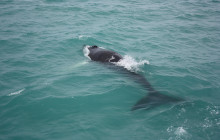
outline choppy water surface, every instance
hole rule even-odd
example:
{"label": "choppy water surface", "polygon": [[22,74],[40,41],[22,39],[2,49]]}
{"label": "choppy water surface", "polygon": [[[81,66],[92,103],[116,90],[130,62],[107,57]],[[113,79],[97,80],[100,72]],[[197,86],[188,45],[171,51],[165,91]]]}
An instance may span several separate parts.
{"label": "choppy water surface", "polygon": [[[73,0],[1,0],[0,7],[0,139],[54,139],[99,140],[103,139],[116,140],[130,139],[143,140],[150,139],[171,140],[192,139],[217,140],[220,136],[220,75],[220,0],[192,0],[180,1],[170,0],[166,1],[160,0],[118,0],[108,1]],[[110,69],[99,63],[93,62],[84,56],[82,48],[84,44],[101,46],[107,49],[115,50],[126,58],[122,65],[144,75],[153,86],[163,94],[176,96],[186,99],[181,103],[163,105],[150,110],[144,110],[130,111],[131,107],[141,98],[148,94],[141,85],[116,70]]]}

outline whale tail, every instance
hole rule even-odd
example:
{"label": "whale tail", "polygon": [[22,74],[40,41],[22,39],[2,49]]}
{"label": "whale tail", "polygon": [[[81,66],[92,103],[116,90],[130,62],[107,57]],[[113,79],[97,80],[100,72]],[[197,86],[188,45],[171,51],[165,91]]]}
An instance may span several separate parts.
{"label": "whale tail", "polygon": [[169,103],[175,103],[180,102],[185,100],[179,97],[175,97],[162,94],[158,91],[153,88],[153,87],[147,80],[144,76],[133,72],[130,72],[131,77],[136,81],[140,83],[148,92],[148,94],[136,102],[136,104],[130,109],[133,111],[139,109],[150,109],[158,106],[161,105]]}
{"label": "whale tail", "polygon": [[142,98],[138,101],[136,103],[131,109],[131,111],[133,111],[139,109],[147,109],[145,110],[150,109],[156,107],[163,104],[170,103],[175,103],[179,102],[184,101],[182,98],[176,97],[172,97],[167,95],[161,94],[157,91],[151,91],[153,92],[148,92],[150,93],[146,96]]}

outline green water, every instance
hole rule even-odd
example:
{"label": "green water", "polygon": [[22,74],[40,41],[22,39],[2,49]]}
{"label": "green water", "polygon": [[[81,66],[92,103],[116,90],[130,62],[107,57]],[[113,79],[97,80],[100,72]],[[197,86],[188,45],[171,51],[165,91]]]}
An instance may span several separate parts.
{"label": "green water", "polygon": [[[220,136],[220,38],[220,0],[188,0],[184,1],[170,0],[165,1],[161,0],[119,0],[105,1],[99,0],[93,1],[87,0],[0,0],[0,140],[40,139],[85,140],[145,140],[149,139],[156,140],[218,140]],[[185,101],[177,104],[165,104],[150,110],[144,110],[130,111],[132,106],[147,93],[141,85],[116,70],[109,69],[99,63],[93,62],[84,56],[82,49],[83,44],[96,45],[116,51],[124,56],[128,56],[135,62],[149,61],[151,63],[134,66],[139,73],[145,76],[155,89],[164,94],[177,96],[185,99]],[[127,61],[128,65],[133,63]]]}

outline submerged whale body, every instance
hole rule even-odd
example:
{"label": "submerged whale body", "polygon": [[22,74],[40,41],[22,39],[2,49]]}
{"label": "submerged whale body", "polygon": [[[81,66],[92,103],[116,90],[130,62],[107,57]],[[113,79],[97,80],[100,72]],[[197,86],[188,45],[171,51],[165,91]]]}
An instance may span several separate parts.
{"label": "submerged whale body", "polygon": [[[163,104],[168,103],[183,101],[183,99],[175,97],[173,97],[161,94],[153,88],[151,84],[147,81],[145,77],[139,74],[128,70],[122,67],[121,68],[125,73],[129,74],[129,76],[137,82],[141,84],[144,88],[148,90],[148,94],[144,97],[138,101],[136,103],[131,109],[131,110],[144,109],[150,109]],[[114,62],[118,62],[124,58],[119,54],[113,51],[104,49],[97,46],[87,46],[89,45],[83,47],[87,50],[87,58],[88,56],[91,60],[105,63],[114,64]]]}

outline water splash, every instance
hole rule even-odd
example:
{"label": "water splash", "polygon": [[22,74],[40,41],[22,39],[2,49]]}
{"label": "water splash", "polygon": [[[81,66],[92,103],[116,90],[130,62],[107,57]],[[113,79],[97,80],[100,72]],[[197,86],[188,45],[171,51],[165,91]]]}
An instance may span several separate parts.
{"label": "water splash", "polygon": [[174,133],[175,134],[179,136],[184,135],[187,133],[185,129],[182,127],[178,127]]}
{"label": "water splash", "polygon": [[146,64],[149,64],[149,61],[147,60],[143,60],[137,61],[133,58],[131,56],[125,55],[123,59],[118,62],[115,63],[116,65],[121,66],[125,68],[130,71],[135,72],[140,71],[140,66],[142,66]]}
{"label": "water splash", "polygon": [[90,59],[91,61],[91,58],[89,56],[89,52],[90,52],[88,48],[89,47],[91,46],[87,45],[83,48],[83,50],[84,56]]}
{"label": "water splash", "polygon": [[190,134],[185,130],[187,129],[181,126],[179,127],[175,127],[171,125],[171,126],[167,128],[167,132],[172,136],[168,138],[170,139],[168,140],[178,140],[176,139],[180,140],[185,139],[190,139],[191,138],[191,134]]}

